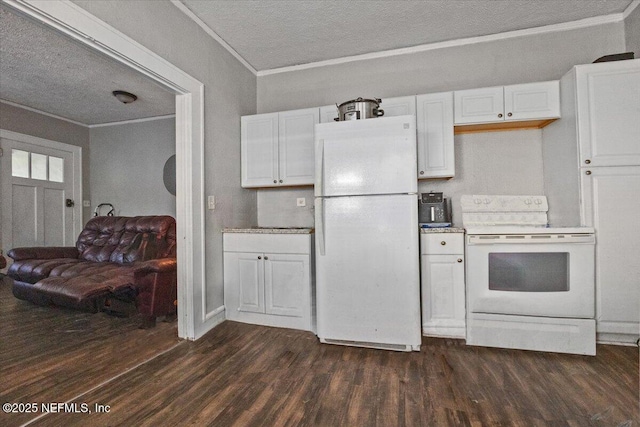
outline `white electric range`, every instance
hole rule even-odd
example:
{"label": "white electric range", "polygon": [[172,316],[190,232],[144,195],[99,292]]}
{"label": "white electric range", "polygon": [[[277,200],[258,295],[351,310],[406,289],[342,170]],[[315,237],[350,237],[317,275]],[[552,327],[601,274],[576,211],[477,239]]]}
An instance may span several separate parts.
{"label": "white electric range", "polygon": [[462,218],[466,234],[467,344],[508,348],[595,355],[595,342],[594,229],[584,227],[547,228],[547,201],[545,196],[516,196],[475,195],[462,197]]}

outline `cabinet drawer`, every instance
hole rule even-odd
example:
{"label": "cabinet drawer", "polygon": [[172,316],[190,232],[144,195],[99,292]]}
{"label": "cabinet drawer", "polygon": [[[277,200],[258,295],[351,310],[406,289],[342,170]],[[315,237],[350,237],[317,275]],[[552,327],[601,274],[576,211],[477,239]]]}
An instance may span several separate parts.
{"label": "cabinet drawer", "polygon": [[311,254],[311,234],[286,234],[246,233],[223,233],[223,250],[226,252],[253,252],[268,253]]}
{"label": "cabinet drawer", "polygon": [[422,233],[420,238],[421,244],[421,254],[427,255],[446,254],[464,254],[464,233],[436,233],[426,234]]}

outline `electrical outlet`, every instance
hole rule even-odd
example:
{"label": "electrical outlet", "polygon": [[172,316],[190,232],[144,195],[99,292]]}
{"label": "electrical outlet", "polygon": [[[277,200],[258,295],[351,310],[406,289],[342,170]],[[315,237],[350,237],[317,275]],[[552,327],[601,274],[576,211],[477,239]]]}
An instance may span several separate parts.
{"label": "electrical outlet", "polygon": [[306,199],[304,198],[297,198],[296,202],[296,206],[299,207],[305,207],[306,205]]}
{"label": "electrical outlet", "polygon": [[83,207],[90,207],[91,205],[91,204],[90,200],[83,200]]}
{"label": "electrical outlet", "polygon": [[213,195],[209,195],[211,196],[208,196],[208,209],[211,210],[215,210],[215,198]]}

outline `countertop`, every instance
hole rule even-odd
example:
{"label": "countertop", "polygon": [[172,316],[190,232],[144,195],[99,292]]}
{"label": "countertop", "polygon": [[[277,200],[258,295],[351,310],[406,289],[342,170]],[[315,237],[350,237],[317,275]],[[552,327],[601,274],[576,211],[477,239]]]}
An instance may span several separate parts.
{"label": "countertop", "polygon": [[314,232],[314,228],[288,227],[252,227],[248,228],[225,228],[221,231],[224,233],[243,233],[266,234],[310,234]]}
{"label": "countertop", "polygon": [[420,233],[422,234],[443,233],[462,233],[466,232],[464,228],[452,227],[440,227],[438,228],[420,228]]}

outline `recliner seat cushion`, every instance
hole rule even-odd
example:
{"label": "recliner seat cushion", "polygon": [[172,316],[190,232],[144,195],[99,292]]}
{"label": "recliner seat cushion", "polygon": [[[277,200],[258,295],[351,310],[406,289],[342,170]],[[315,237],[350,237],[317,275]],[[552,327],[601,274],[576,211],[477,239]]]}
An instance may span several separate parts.
{"label": "recliner seat cushion", "polygon": [[126,288],[134,288],[134,278],[135,268],[131,266],[120,265],[115,263],[99,263],[84,262],[71,266],[67,266],[56,271],[49,277],[41,280],[33,285],[33,289],[48,294],[55,305],[69,305],[66,303],[77,303],[83,300],[94,298],[98,296],[119,292]]}
{"label": "recliner seat cushion", "polygon": [[62,267],[74,265],[82,262],[82,260],[69,258],[60,258],[56,259],[31,259],[19,261],[15,261],[11,266],[7,274],[14,279],[24,282],[33,284],[45,278],[49,277],[52,271],[58,267]]}

